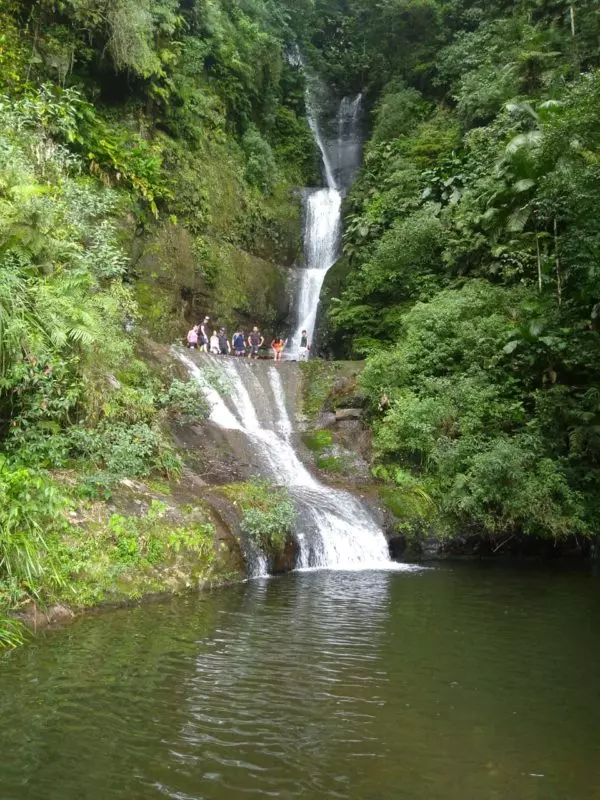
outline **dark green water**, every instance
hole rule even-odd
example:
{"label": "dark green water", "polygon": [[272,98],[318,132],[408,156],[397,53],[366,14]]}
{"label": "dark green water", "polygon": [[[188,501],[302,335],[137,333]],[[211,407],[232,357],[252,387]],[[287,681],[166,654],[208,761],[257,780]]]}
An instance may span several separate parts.
{"label": "dark green water", "polygon": [[0,800],[129,800],[161,798],[222,800],[234,798],[358,798],[368,800],[586,800],[600,797],[600,582],[589,574],[472,566],[446,566],[418,573],[306,573],[219,591],[208,595],[85,619],[70,627],[41,635],[28,646],[0,660]]}

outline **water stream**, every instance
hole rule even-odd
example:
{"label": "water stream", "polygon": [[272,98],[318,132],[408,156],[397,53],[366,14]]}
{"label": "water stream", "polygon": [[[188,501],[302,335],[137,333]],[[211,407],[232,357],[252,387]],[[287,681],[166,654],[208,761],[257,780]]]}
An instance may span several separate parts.
{"label": "water stream", "polygon": [[309,122],[321,155],[326,187],[309,190],[305,193],[304,234],[305,266],[299,273],[296,327],[290,343],[289,355],[296,359],[303,329],[307,331],[309,342],[313,342],[320,296],[326,274],[339,257],[342,203],[343,195],[352,183],[361,160],[360,117],[362,94],[352,99],[343,98],[338,107],[331,138],[322,132],[317,113],[315,96],[318,92],[314,78],[309,80],[306,102]]}
{"label": "water stream", "polygon": [[[294,424],[290,415],[284,381],[295,365],[280,365],[237,359],[199,355],[192,358],[180,352],[179,357],[202,388],[212,407],[210,420],[223,430],[239,432],[247,442],[257,464],[260,476],[288,489],[297,507],[298,517],[294,534],[298,542],[300,553],[297,568],[364,569],[384,567],[402,569],[402,565],[391,565],[386,539],[380,528],[365,507],[350,493],[322,485],[309,471],[302,462],[295,448],[293,433]],[[266,573],[266,559],[252,558],[251,570],[255,576]],[[206,375],[216,371],[222,376],[224,387],[219,391],[212,386]]]}
{"label": "water stream", "polygon": [[[292,420],[288,408],[283,380],[286,374],[282,367],[244,360],[200,358],[197,362],[180,353],[182,360],[203,389],[212,407],[211,420],[222,429],[241,432],[255,454],[261,475],[289,489],[298,510],[298,521],[295,532],[300,552],[297,568],[363,569],[390,565],[388,547],[382,531],[365,507],[350,493],[326,487],[315,479],[301,461],[294,447]],[[307,99],[309,122],[321,154],[326,187],[306,191],[304,239],[306,267],[299,271],[299,289],[297,303],[297,326],[290,348],[292,355],[297,354],[302,330],[307,330],[311,341],[314,334],[319,299],[325,275],[338,258],[341,226],[342,195],[353,179],[360,160],[360,139],[359,130],[361,95],[353,99],[344,98],[339,104],[331,138],[323,135],[315,107],[314,90],[308,90]],[[202,365],[209,365],[227,377],[228,391],[217,391],[204,376]],[[251,554],[251,570],[256,575],[265,574],[267,567],[265,559],[259,554]],[[315,84],[314,79],[309,79],[309,87]]]}

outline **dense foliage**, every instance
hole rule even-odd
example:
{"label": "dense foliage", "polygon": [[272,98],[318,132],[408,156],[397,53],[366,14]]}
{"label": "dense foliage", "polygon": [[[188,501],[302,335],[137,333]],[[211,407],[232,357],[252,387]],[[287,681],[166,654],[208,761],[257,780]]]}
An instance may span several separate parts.
{"label": "dense foliage", "polygon": [[[299,202],[292,189],[313,179],[317,162],[305,113],[303,76],[285,57],[293,38],[286,13],[272,0],[174,0],[90,2],[86,0],[0,0],[0,449],[3,453],[0,492],[7,502],[0,523],[0,611],[36,596],[41,602],[51,597],[57,535],[77,557],[78,546],[70,535],[66,475],[74,475],[78,498],[105,497],[123,477],[178,474],[182,464],[168,437],[169,424],[186,424],[206,417],[209,409],[194,386],[159,375],[142,355],[148,330],[171,341],[202,311],[231,324],[242,314],[258,313],[259,319],[274,321],[282,273],[271,261],[291,259],[298,234]],[[11,624],[4,635],[10,643],[16,638]]]}
{"label": "dense foliage", "polygon": [[595,2],[438,0],[387,0],[376,5],[360,1],[315,0],[314,16],[306,32],[318,50],[315,57],[342,92],[364,88],[371,102],[372,126],[361,174],[347,202],[344,256],[329,278],[325,346],[338,356],[368,356],[364,379],[374,423],[377,473],[403,488],[417,484],[436,502],[438,532],[474,532],[489,537],[495,548],[524,534],[556,538],[595,535],[599,528],[600,390],[599,282],[600,229],[595,212],[600,202],[600,16]]}

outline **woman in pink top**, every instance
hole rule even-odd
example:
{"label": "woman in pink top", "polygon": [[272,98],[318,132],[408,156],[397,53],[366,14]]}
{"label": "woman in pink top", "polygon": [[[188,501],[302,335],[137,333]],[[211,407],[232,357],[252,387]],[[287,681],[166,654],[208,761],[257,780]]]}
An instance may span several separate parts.
{"label": "woman in pink top", "polygon": [[199,333],[199,327],[200,326],[196,325],[188,332],[187,337],[187,345],[188,349],[197,349],[198,345]]}

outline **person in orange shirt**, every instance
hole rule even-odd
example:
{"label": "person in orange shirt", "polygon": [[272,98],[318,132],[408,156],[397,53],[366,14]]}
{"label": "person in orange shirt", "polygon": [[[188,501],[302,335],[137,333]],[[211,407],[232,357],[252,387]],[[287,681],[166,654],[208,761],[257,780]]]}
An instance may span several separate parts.
{"label": "person in orange shirt", "polygon": [[274,360],[277,362],[281,360],[282,354],[284,350],[287,343],[287,340],[284,341],[281,337],[277,337],[272,341],[271,347],[274,353]]}

